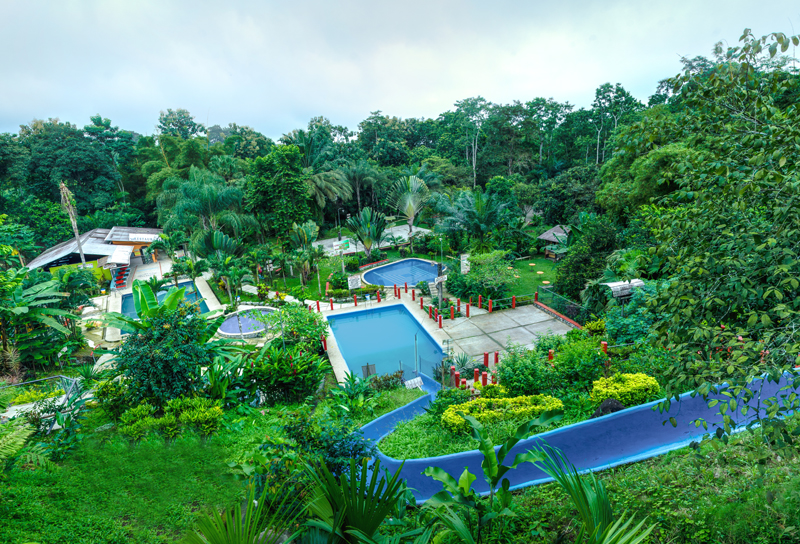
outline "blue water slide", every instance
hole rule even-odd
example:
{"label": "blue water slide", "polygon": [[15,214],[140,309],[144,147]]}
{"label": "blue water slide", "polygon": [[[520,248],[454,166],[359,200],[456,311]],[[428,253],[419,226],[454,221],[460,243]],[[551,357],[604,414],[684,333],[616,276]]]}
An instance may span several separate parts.
{"label": "blue water slide", "polygon": [[[510,464],[515,455],[527,451],[543,441],[562,450],[570,461],[581,471],[596,471],[657,456],[687,446],[706,432],[702,426],[697,427],[694,422],[699,419],[707,421],[709,428],[722,420],[717,407],[710,408],[702,397],[685,393],[679,402],[673,401],[668,412],[660,413],[655,407],[659,401],[627,409],[602,417],[574,424],[540,434],[519,443],[508,455],[505,463]],[[421,474],[428,466],[438,466],[456,478],[467,468],[479,477],[473,486],[481,493],[488,493],[488,485],[482,477],[481,463],[483,456],[478,450],[454,454],[402,461],[378,453],[381,466],[393,473],[403,465],[401,475],[414,490],[415,499],[425,501],[442,489],[442,484]],[[409,420],[422,413],[429,402],[435,398],[436,383],[425,376],[422,387],[428,394],[363,426],[362,431],[366,439],[378,441],[392,432],[398,423]],[[791,382],[787,374],[777,383],[766,380],[755,380],[753,386],[758,395],[749,405],[754,409],[759,406],[759,399],[786,396],[800,389],[800,380]],[[513,490],[550,481],[548,476],[529,462],[507,473]],[[743,416],[740,407],[731,413],[739,425],[755,418],[754,410]],[[727,402],[730,398],[718,393],[709,397]],[[671,417],[677,421],[676,427],[667,420]],[[765,409],[762,401],[760,408],[763,416]]]}

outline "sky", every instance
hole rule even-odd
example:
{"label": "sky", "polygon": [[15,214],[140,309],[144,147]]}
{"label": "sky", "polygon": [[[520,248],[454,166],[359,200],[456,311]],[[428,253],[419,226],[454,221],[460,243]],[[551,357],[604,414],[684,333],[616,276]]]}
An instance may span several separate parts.
{"label": "sky", "polygon": [[400,117],[436,117],[462,99],[479,95],[494,103],[525,101],[541,96],[587,108],[594,98],[594,90],[604,82],[619,83],[645,103],[660,80],[679,73],[681,56],[709,55],[717,40],[735,45],[745,27],[759,36],[772,32],[800,33],[800,2],[781,0],[761,3],[752,0],[504,1],[409,0],[390,2],[371,0],[226,1],[1,0],[0,11],[0,99],[0,132],[15,132],[35,118],[56,118],[82,126],[98,113],[123,129],[153,135],[160,110],[186,108],[204,125],[245,124],[273,138],[306,125],[311,117],[320,115],[354,130],[373,110]]}

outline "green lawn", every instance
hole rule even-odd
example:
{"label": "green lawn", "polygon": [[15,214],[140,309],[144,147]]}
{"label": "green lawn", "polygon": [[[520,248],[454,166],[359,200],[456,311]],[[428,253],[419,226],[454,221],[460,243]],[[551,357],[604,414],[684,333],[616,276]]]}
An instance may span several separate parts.
{"label": "green lawn", "polygon": [[[513,265],[517,275],[519,275],[518,283],[512,289],[512,294],[517,295],[528,295],[536,292],[541,285],[543,281],[549,281],[551,287],[555,282],[555,275],[556,265],[553,261],[540,257],[516,261]],[[530,264],[535,264],[535,266],[530,266]],[[540,271],[545,273],[538,274]]]}

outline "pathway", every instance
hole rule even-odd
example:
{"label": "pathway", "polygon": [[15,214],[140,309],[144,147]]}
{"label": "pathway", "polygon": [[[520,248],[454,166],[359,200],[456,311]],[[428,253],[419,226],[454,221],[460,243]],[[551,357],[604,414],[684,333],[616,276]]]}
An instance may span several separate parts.
{"label": "pathway", "polygon": [[[387,228],[384,235],[387,237],[393,236],[404,243],[408,241],[409,234],[408,229],[408,225],[404,225]],[[333,251],[333,244],[338,241],[338,237],[329,239],[319,240],[312,244],[316,247],[322,247],[329,256],[337,255],[338,253]],[[347,254],[365,251],[363,245],[356,241],[353,237],[349,237],[351,244]],[[412,227],[412,235],[425,234],[431,230],[418,227]],[[389,248],[392,244],[386,243],[381,248]],[[348,237],[343,236],[343,239]]]}

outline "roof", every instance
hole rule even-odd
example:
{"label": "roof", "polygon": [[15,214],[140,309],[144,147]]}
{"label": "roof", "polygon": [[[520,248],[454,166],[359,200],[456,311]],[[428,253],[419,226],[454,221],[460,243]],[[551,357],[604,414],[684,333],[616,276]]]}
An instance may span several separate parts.
{"label": "roof", "polygon": [[[105,238],[110,233],[109,229],[101,229],[97,228],[80,235],[81,244],[84,254],[108,256],[113,254],[115,246],[105,243]],[[78,253],[77,243],[74,237],[70,239],[50,248],[38,256],[27,264],[27,268],[32,269],[43,267],[68,255],[74,253]]]}
{"label": "roof", "polygon": [[557,225],[537,237],[539,239],[547,241],[553,243],[560,243],[564,242],[569,235],[571,229],[567,226]]}
{"label": "roof", "polygon": [[154,241],[163,231],[164,229],[154,228],[126,227],[114,226],[103,240],[107,243],[120,242],[143,242],[148,243]]}
{"label": "roof", "polygon": [[612,292],[612,296],[616,298],[628,296],[632,294],[634,288],[644,287],[644,281],[640,279],[633,279],[629,281],[611,282],[601,284],[608,286]]}

